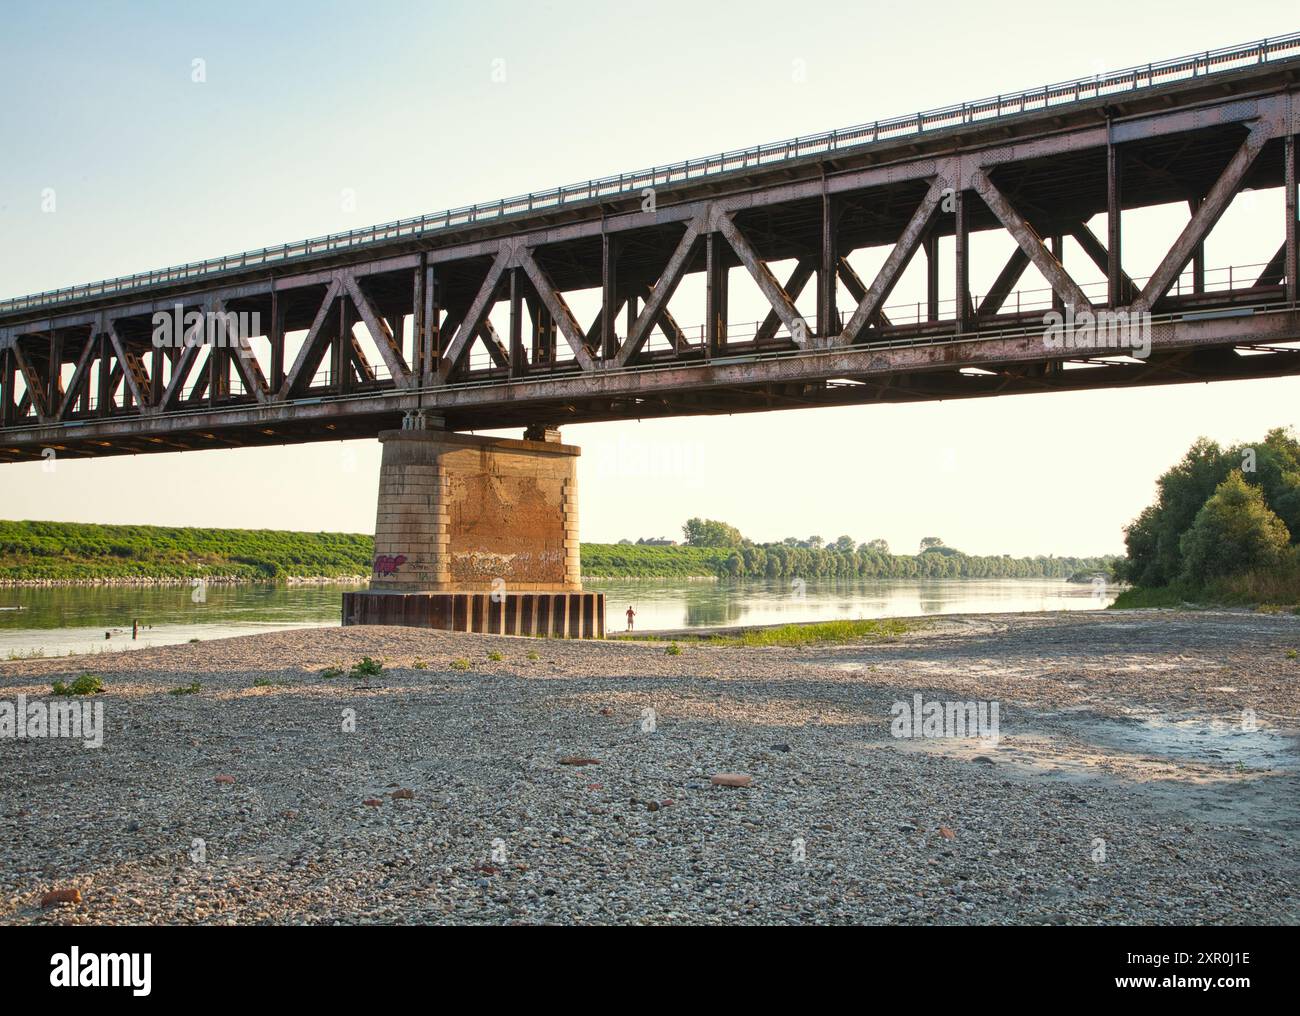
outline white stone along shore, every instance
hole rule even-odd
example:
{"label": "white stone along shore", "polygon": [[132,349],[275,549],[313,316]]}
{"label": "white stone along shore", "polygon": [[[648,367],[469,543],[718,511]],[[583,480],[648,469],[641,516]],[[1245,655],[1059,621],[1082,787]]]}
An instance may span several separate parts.
{"label": "white stone along shore", "polygon": [[[933,924],[1294,923],[1300,920],[1300,617],[1239,612],[1111,612],[930,618],[898,638],[807,648],[746,648],[683,642],[676,656],[661,642],[563,642],[372,627],[291,631],[101,656],[19,661],[0,665],[0,701],[49,700],[50,684],[92,672],[104,678],[102,748],[65,738],[0,736],[0,923],[587,923]],[[927,701],[998,704],[999,738],[892,736],[891,709],[920,695]],[[361,680],[345,673],[366,655],[384,661],[381,673]],[[749,775],[749,786],[714,785],[720,773]]]}

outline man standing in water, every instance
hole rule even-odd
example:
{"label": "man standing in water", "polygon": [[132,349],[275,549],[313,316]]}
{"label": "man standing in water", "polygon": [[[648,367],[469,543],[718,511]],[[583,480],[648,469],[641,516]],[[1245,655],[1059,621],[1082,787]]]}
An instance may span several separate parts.
{"label": "man standing in water", "polygon": [[626,611],[627,625],[626,630],[630,632],[633,631],[635,612],[630,604]]}

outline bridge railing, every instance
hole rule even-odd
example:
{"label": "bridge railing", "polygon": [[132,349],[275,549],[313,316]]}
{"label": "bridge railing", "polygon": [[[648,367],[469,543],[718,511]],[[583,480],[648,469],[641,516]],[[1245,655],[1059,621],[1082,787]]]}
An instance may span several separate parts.
{"label": "bridge railing", "polygon": [[1300,55],[1300,32],[1176,58],[912,114],[618,175],[325,236],[137,274],[0,300],[0,313],[31,309],[237,270],[242,270],[403,237],[414,237],[461,225],[527,214],[576,202],[586,202],[763,166],[811,155],[856,148],[882,141],[1135,90]]}

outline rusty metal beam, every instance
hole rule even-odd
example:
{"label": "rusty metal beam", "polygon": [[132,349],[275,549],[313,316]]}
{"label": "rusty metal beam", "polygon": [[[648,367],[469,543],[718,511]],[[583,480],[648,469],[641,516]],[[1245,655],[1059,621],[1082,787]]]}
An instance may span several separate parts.
{"label": "rusty metal beam", "polygon": [[[1103,274],[1110,273],[1112,266],[1112,258],[1106,247],[1101,242],[1086,223],[1080,223],[1071,228],[1070,234],[1079,244],[1081,249]],[[1113,306],[1124,306],[1131,302],[1138,291],[1131,277],[1120,268],[1118,277],[1119,281],[1118,302]]]}
{"label": "rusty metal beam", "polygon": [[903,271],[921,242],[949,184],[944,178],[935,178],[867,291],[841,332],[830,342],[830,346],[843,346],[852,344],[859,334],[869,323],[900,278]]}
{"label": "rusty metal beam", "polygon": [[765,262],[761,260],[753,248],[730,216],[723,214],[717,217],[716,227],[739,258],[780,320],[786,327],[796,345],[807,346],[814,342],[806,322],[799,313],[792,298],[781,286]]}
{"label": "rusty metal beam", "polygon": [[1131,299],[1132,281],[1124,275],[1121,262],[1122,224],[1121,180],[1122,164],[1119,150],[1112,140],[1107,143],[1107,256],[1106,274],[1108,282],[1108,306],[1113,307],[1121,306]]}
{"label": "rusty metal beam", "polygon": [[1297,275],[1300,271],[1300,233],[1297,189],[1297,136],[1294,130],[1286,135],[1284,146],[1284,184],[1285,248],[1286,299],[1293,304],[1297,301],[1300,285]]}
{"label": "rusty metal beam", "polygon": [[54,415],[55,420],[64,420],[72,406],[82,394],[89,377],[89,368],[96,351],[95,335],[92,330],[87,336],[81,353],[78,358],[74,373],[69,382],[67,390]]}
{"label": "rusty metal beam", "polygon": [[379,314],[353,274],[347,273],[342,276],[343,284],[388,369],[396,387],[407,388],[411,386],[411,371],[404,358],[400,343],[383,317]]}
{"label": "rusty metal beam", "polygon": [[619,238],[606,232],[601,239],[601,266],[602,294],[600,340],[598,346],[601,358],[605,363],[616,359],[618,348],[618,340],[616,326],[619,306],[617,269]]}
{"label": "rusty metal beam", "polygon": [[[856,302],[860,302],[864,297],[868,288],[845,257],[841,256],[836,261],[834,268],[837,277],[842,280],[851,298]],[[877,312],[875,320],[882,327],[890,327],[892,323],[883,309]]]}
{"label": "rusty metal beam", "polygon": [[1262,120],[1252,126],[1247,136],[1170,249],[1155,270],[1133,304],[1134,309],[1147,312],[1163,297],[1191,258],[1196,245],[1202,242],[1230,204],[1246,174],[1274,132],[1273,122]]}
{"label": "rusty metal beam", "polygon": [[494,303],[504,273],[508,267],[512,256],[511,249],[503,245],[499,249],[475,297],[441,359],[438,370],[439,377],[444,383],[458,367],[474,336],[478,334]]}
{"label": "rusty metal beam", "polygon": [[[817,271],[817,264],[813,259],[805,258],[798,260],[783,288],[791,301],[797,300],[808,282]],[[760,343],[769,342],[774,338],[782,323],[782,318],[775,308],[769,310],[756,332],[755,341]]]}
{"label": "rusty metal beam", "polygon": [[1030,262],[1028,255],[1018,245],[1011,253],[1007,261],[987,293],[982,300],[976,312],[977,317],[986,317],[998,314],[1006,300]]}
{"label": "rusty metal beam", "polygon": [[117,331],[113,318],[107,318],[105,324],[118,360],[123,366],[125,380],[130,394],[142,411],[147,410],[150,406],[149,398],[150,388],[148,373],[140,357],[126,346]]}
{"label": "rusty metal beam", "polygon": [[618,353],[615,362],[618,367],[624,367],[638,353],[648,337],[651,329],[668,303],[681,280],[687,263],[702,232],[704,219],[697,217],[687,224],[685,232],[670,258],[663,272],[650,293],[630,332]]}
{"label": "rusty metal beam", "polygon": [[49,421],[50,415],[47,399],[47,389],[43,379],[23,348],[20,340],[13,342],[12,350],[17,367],[24,380],[26,397],[35,411],[38,419],[43,423]]}
{"label": "rusty metal beam", "polygon": [[972,186],[1034,264],[1066,306],[1078,311],[1090,308],[1091,303],[1076,282],[1065,270],[1059,259],[1045,246],[1040,236],[1011,204],[983,171],[976,168],[971,175]]}
{"label": "rusty metal beam", "polygon": [[1259,286],[1272,286],[1280,284],[1285,279],[1287,246],[1285,238],[1274,254],[1265,265],[1254,285]]}
{"label": "rusty metal beam", "polygon": [[277,400],[282,401],[309,384],[323,356],[322,339],[333,303],[340,296],[343,287],[338,279],[334,278],[330,282],[305,337],[278,393]]}
{"label": "rusty metal beam", "polygon": [[[569,345],[582,371],[593,371],[596,365],[592,351],[588,348],[585,336],[564,299],[536,260],[532,251],[521,247],[519,254],[521,264],[550,315]],[[604,316],[602,308],[602,321]]]}

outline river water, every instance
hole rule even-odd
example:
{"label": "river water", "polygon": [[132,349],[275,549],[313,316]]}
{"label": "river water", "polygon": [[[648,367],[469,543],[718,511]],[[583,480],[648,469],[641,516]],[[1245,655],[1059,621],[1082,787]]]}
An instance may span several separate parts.
{"label": "river water", "polygon": [[[587,580],[585,588],[606,593],[609,631],[622,630],[627,606],[635,608],[638,631],[934,614],[1099,609],[1108,605],[1114,595],[1100,595],[1093,587],[1053,579],[837,580],[782,581],[648,580]],[[108,652],[300,627],[338,625],[342,592],[347,585],[242,585],[195,590],[183,587],[91,587],[0,589],[0,660],[23,657]],[[133,642],[131,626],[138,618],[142,627]]]}

